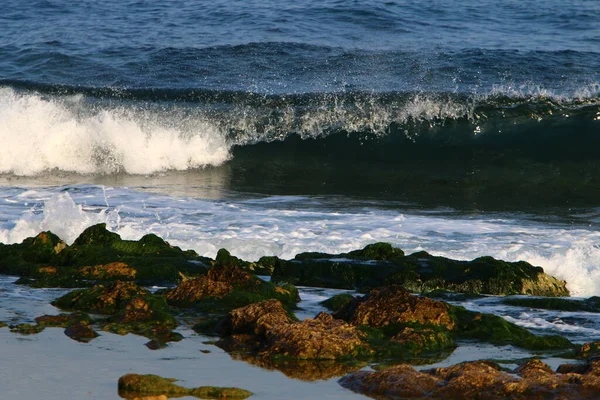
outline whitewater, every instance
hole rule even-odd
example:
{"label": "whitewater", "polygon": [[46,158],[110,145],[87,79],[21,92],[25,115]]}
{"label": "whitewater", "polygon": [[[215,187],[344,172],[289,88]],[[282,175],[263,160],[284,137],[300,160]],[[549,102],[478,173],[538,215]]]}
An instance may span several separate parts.
{"label": "whitewater", "polygon": [[[377,241],[389,242],[409,253],[423,250],[435,255],[467,260],[486,255],[509,261],[523,260],[543,267],[548,273],[566,281],[573,296],[600,295],[600,233],[586,225],[536,219],[532,216],[521,215],[518,219],[511,215],[499,213],[485,213],[467,215],[448,209],[421,211],[408,208],[404,211],[360,201],[335,197],[287,196],[264,196],[248,195],[231,198],[204,199],[166,194],[170,190],[81,185],[60,187],[15,188],[4,191],[0,200],[0,243],[17,243],[42,231],[52,231],[70,244],[87,227],[97,223],[106,223],[109,229],[120,234],[124,239],[137,240],[147,233],[153,233],[184,249],[192,249],[204,256],[213,257],[221,247],[242,259],[254,261],[263,256],[273,255],[289,260],[299,253],[309,251],[339,253],[351,251]],[[600,217],[597,212],[592,218],[596,220]]]}

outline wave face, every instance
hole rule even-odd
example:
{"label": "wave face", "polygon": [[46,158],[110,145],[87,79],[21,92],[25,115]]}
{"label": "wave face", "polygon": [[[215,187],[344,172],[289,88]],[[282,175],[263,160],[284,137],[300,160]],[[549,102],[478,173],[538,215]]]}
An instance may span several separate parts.
{"label": "wave face", "polygon": [[30,84],[0,89],[0,118],[5,122],[0,128],[0,171],[6,176],[34,176],[50,173],[73,173],[87,176],[125,174],[143,175],[181,171],[188,174],[202,174],[205,168],[225,168],[231,189],[275,193],[324,193],[402,196],[410,191],[417,201],[483,202],[496,200],[512,203],[590,203],[599,194],[600,158],[597,151],[600,146],[600,99],[598,85],[582,88],[572,96],[559,95],[537,90],[513,91],[499,88],[485,95],[400,92],[376,93],[311,93],[295,95],[261,95],[256,93],[200,90],[121,90],[37,85],[34,91]]}

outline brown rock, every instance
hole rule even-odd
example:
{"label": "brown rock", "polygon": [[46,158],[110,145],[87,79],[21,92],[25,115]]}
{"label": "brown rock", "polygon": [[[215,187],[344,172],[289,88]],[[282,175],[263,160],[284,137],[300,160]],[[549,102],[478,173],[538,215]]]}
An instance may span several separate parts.
{"label": "brown rock", "polygon": [[193,279],[189,279],[182,282],[174,289],[171,290],[166,293],[166,297],[169,301],[184,302],[194,302],[202,299],[208,297],[222,298],[233,290],[233,288],[229,283],[210,280],[207,276],[203,276]]}
{"label": "brown rock", "polygon": [[294,322],[285,309],[280,301],[274,299],[270,299],[233,310],[229,314],[217,327],[217,333],[223,336],[234,334],[249,334],[265,336],[267,332],[275,326],[283,326]]}
{"label": "brown rock", "polygon": [[77,316],[73,314],[62,314],[58,315],[46,315],[40,316],[35,318],[35,320],[38,325],[52,327],[65,327],[73,323],[77,320]]}
{"label": "brown rock", "polygon": [[393,285],[374,289],[361,298],[356,298],[333,315],[345,320],[354,325],[365,325],[378,328],[394,323],[408,323],[431,324],[445,327],[450,330],[454,327],[455,323],[448,311],[448,305],[442,302],[423,297],[414,296],[400,286]]}
{"label": "brown rock", "polygon": [[75,323],[64,329],[64,334],[74,340],[81,342],[88,342],[93,339],[99,336],[97,332],[95,332],[91,326],[87,324],[83,323]]}
{"label": "brown rock", "polygon": [[444,383],[435,392],[437,398],[446,399],[473,399],[477,398],[486,399],[492,399],[494,394],[501,392],[505,384],[515,381],[518,379],[501,371],[499,367],[493,363],[485,361],[475,361],[455,365],[447,368],[441,368],[425,371],[438,378]]}
{"label": "brown rock", "polygon": [[267,341],[265,349],[259,354],[264,357],[285,356],[300,359],[336,359],[357,354],[362,350],[366,350],[366,346],[361,339],[361,333],[353,326],[348,324],[343,321],[334,319],[330,314],[321,313],[314,319],[308,319],[304,321],[291,324],[277,325],[266,331]]}
{"label": "brown rock", "polygon": [[148,320],[152,318],[152,310],[147,302],[144,298],[140,297],[136,297],[129,300],[125,305],[125,310],[119,319],[121,323],[126,323],[136,321],[144,321]]}
{"label": "brown rock", "polygon": [[362,393],[377,398],[408,399],[425,399],[441,385],[441,380],[431,375],[417,371],[409,365],[398,365],[388,369],[377,372],[373,372],[359,371],[341,378],[339,382],[342,386],[355,392]]}
{"label": "brown rock", "polygon": [[206,275],[193,279],[187,279],[183,281],[174,289],[167,292],[165,297],[172,302],[185,302],[189,303],[197,301],[207,297],[222,298],[232,291],[235,288],[247,288],[260,285],[262,281],[253,275],[234,266],[216,265],[209,269]]}
{"label": "brown rock", "polygon": [[262,281],[250,273],[244,271],[238,267],[234,266],[220,265],[216,265],[208,270],[206,276],[211,281],[227,283],[237,288],[246,288],[259,285]]}

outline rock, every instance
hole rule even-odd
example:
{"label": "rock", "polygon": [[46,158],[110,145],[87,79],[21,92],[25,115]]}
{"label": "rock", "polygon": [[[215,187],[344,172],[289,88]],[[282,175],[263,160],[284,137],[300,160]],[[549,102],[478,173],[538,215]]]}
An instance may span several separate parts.
{"label": "rock", "polygon": [[216,332],[222,336],[227,336],[235,334],[244,334],[257,335],[265,337],[267,332],[276,326],[285,326],[295,321],[285,309],[280,301],[274,299],[270,299],[233,310],[224,318],[218,326]]}
{"label": "rock", "polygon": [[103,285],[97,285],[88,289],[75,290],[55,300],[52,304],[60,308],[68,310],[76,310],[103,314],[109,316],[103,321],[99,322],[102,330],[120,334],[135,333],[153,339],[168,341],[173,329],[178,325],[175,319],[169,312],[165,299],[154,295],[147,290],[138,286],[132,282],[116,281]]}
{"label": "rock", "polygon": [[276,263],[272,278],[272,282],[285,282],[297,285],[365,290],[387,284],[398,284],[414,292],[427,292],[438,289],[466,293],[502,295],[521,294],[544,296],[568,296],[565,282],[556,279],[544,273],[542,268],[533,266],[525,262],[507,262],[487,257],[481,257],[471,261],[459,261],[431,255],[425,252],[419,252],[407,256],[399,249],[395,249],[388,244],[378,243],[353,252],[334,255],[321,253],[300,253],[291,261],[280,260]]}
{"label": "rock", "polygon": [[285,325],[276,325],[266,331],[267,342],[260,353],[261,357],[287,357],[295,359],[304,359],[319,360],[347,358],[370,352],[367,346],[361,339],[362,333],[354,327],[325,313],[321,313],[313,319],[307,319],[303,321]]}
{"label": "rock", "polygon": [[141,395],[164,395],[169,397],[192,396],[209,399],[227,398],[236,399],[244,399],[252,395],[252,393],[243,389],[233,388],[224,388],[207,386],[191,389],[185,388],[175,384],[176,380],[169,378],[165,378],[155,375],[126,374],[119,378],[118,385],[118,390],[121,397],[129,398]]}
{"label": "rock", "polygon": [[95,338],[99,336],[99,334],[93,330],[93,328],[88,324],[78,322],[73,324],[72,324],[65,328],[64,334],[70,338],[77,341],[86,343]]}
{"label": "rock", "polygon": [[415,323],[423,325],[431,325],[443,327],[450,330],[454,328],[455,322],[450,313],[450,306],[446,303],[423,297],[414,296],[400,286],[393,285],[374,289],[361,298],[355,298],[344,307],[334,314],[336,318],[341,318],[353,325],[365,325],[370,327],[379,328],[392,324],[398,324]]}
{"label": "rock", "polygon": [[[538,350],[574,348],[574,344],[560,336],[538,336],[497,316],[472,312],[457,306],[423,297],[413,295],[398,285],[392,285],[373,289],[362,297],[357,297],[334,314],[334,318],[339,318],[368,332],[367,342],[383,355],[402,357],[402,353],[414,354],[427,350],[442,350],[454,347],[453,338],[487,341],[496,344],[511,344],[526,348]],[[403,337],[406,332],[411,334]],[[411,327],[411,331],[405,329]],[[393,342],[387,342],[393,338]]]}
{"label": "rock", "polygon": [[117,281],[104,285],[97,285],[89,289],[76,290],[65,295],[51,303],[60,308],[68,310],[77,310],[111,315],[119,310],[123,310],[127,308],[131,302],[152,295],[149,291],[140,287],[132,282]]}
{"label": "rock", "polygon": [[338,381],[340,385],[355,392],[367,395],[376,398],[399,399],[432,399],[431,393],[435,391],[439,384],[440,380],[428,374],[419,372],[410,366],[402,364],[385,370],[377,372],[358,371],[349,375],[345,376]]}
{"label": "rock", "polygon": [[122,240],[119,235],[108,231],[104,223],[88,227],[75,241],[72,246],[68,246],[55,235],[50,232],[43,232],[34,237],[25,239],[22,243],[11,245],[0,245],[0,273],[17,275],[24,279],[20,281],[36,287],[79,287],[90,286],[90,279],[95,283],[120,279],[135,280],[139,283],[150,284],[177,283],[180,279],[181,274],[188,276],[197,276],[205,273],[209,266],[209,259],[198,256],[194,251],[184,251],[171,245],[154,235],[146,235],[138,241]]}
{"label": "rock", "polygon": [[251,351],[264,358],[282,357],[292,359],[310,359],[315,360],[348,358],[370,352],[367,345],[360,339],[364,334],[352,326],[325,313],[321,313],[314,319],[296,322],[290,317],[279,301],[269,300],[242,308],[234,310],[219,324],[218,331],[224,338],[216,344],[228,351]]}
{"label": "rock", "polygon": [[61,327],[65,328],[75,323],[91,323],[91,319],[88,314],[82,313],[72,313],[70,314],[50,315],[46,315],[40,316],[35,318],[36,323],[41,326],[48,327]]}
{"label": "rock", "polygon": [[375,372],[359,371],[341,378],[339,382],[342,386],[357,392],[376,397],[411,399],[476,399],[497,400],[513,399],[517,400],[542,399],[596,399],[600,388],[600,377],[591,371],[597,371],[596,366],[591,363],[585,373],[579,374],[571,372],[563,374],[553,372],[549,366],[538,360],[531,360],[522,365],[510,374],[503,371],[496,364],[485,361],[466,362],[446,368],[438,368],[419,372],[406,365],[399,365],[386,370]]}
{"label": "rock", "polygon": [[576,357],[580,358],[589,358],[595,356],[600,356],[600,342],[596,341],[597,342],[591,342],[583,344],[577,351]]}
{"label": "rock", "polygon": [[230,258],[221,256],[220,261],[207,271],[206,275],[198,278],[183,281],[176,288],[166,291],[165,296],[169,304],[181,307],[194,307],[199,310],[213,313],[226,313],[236,308],[268,299],[277,299],[290,308],[300,299],[296,288],[290,285],[282,286],[277,286],[269,282],[264,281],[252,274],[243,270],[236,266],[221,264]]}
{"label": "rock", "polygon": [[10,331],[15,333],[19,333],[23,335],[28,335],[41,333],[45,328],[46,327],[35,324],[23,323],[21,324],[13,325],[9,325]]}

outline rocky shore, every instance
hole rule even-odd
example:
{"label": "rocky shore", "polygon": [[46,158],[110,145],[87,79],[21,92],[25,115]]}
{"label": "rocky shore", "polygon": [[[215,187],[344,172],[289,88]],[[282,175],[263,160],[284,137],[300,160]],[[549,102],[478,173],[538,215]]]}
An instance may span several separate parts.
{"label": "rocky shore", "polygon": [[[600,387],[596,355],[600,353],[599,343],[576,344],[561,335],[540,335],[494,314],[469,310],[446,300],[458,296],[508,296],[505,303],[531,309],[560,309],[599,312],[597,298],[575,300],[564,298],[569,295],[566,283],[525,262],[507,262],[484,256],[471,261],[452,260],[422,252],[408,255],[386,243],[378,243],[345,254],[299,253],[292,261],[266,256],[255,262],[240,260],[222,248],[214,260],[173,246],[153,234],[136,241],[124,240],[101,224],[87,228],[70,246],[51,232],[43,232],[18,244],[0,245],[0,274],[18,276],[17,285],[74,289],[51,302],[64,313],[36,316],[35,323],[13,324],[0,321],[0,326],[22,335],[36,334],[48,327],[61,327],[69,338],[86,343],[107,332],[123,335],[130,333],[148,338],[147,348],[159,351],[175,341],[186,340],[176,329],[190,325],[197,333],[215,338],[212,343],[229,353],[232,358],[268,369],[276,369],[295,379],[315,380],[339,377],[342,387],[376,398],[457,399],[474,390],[486,399],[527,398],[561,399],[573,392],[577,398],[590,398]],[[555,355],[574,360],[555,371],[538,359],[528,360],[509,372],[492,360],[480,360],[447,367],[419,371],[413,367],[443,360],[463,344],[472,342],[526,349],[543,357]],[[156,376],[130,375],[119,380],[119,394],[128,399],[133,395],[244,398],[252,394],[242,389],[228,388],[187,389],[175,385],[172,380]],[[356,292],[333,297],[322,304],[330,310],[299,321],[295,314],[300,297],[296,285],[348,289]],[[150,291],[149,285],[163,288]]]}

